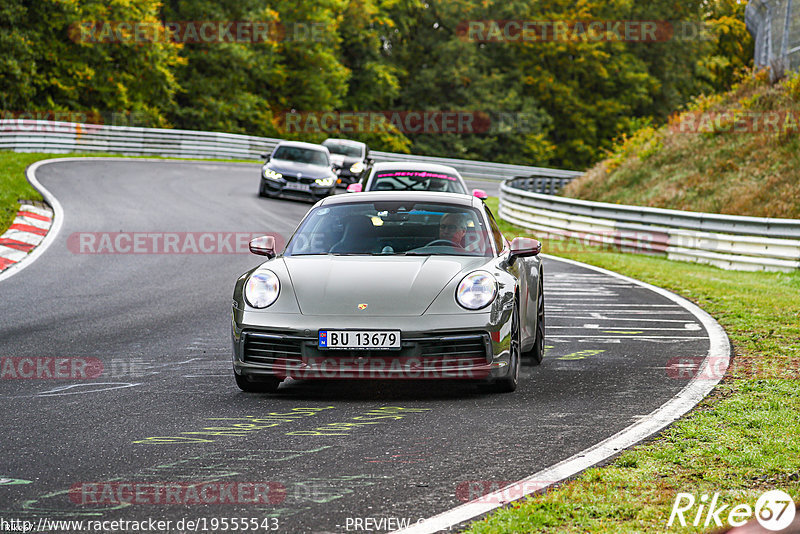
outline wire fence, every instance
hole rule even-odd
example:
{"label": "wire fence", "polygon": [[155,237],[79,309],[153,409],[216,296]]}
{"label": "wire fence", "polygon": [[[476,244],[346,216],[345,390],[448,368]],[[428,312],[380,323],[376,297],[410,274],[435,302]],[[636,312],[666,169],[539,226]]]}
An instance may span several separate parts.
{"label": "wire fence", "polygon": [[752,0],[746,5],[745,16],[746,26],[753,36],[755,43],[754,65],[758,68],[769,68],[771,77],[773,81],[784,76],[788,72],[794,71],[800,68],[800,4],[800,0]]}

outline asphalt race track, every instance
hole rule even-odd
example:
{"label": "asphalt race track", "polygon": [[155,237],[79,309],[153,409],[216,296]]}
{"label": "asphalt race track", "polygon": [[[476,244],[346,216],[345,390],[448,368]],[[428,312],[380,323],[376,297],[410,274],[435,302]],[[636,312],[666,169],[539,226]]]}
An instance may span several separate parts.
{"label": "asphalt race track", "polygon": [[[571,456],[632,424],[670,399],[688,383],[682,365],[708,352],[709,335],[693,314],[664,297],[638,285],[571,264],[546,259],[547,351],[542,366],[524,368],[521,386],[515,393],[495,396],[465,382],[290,381],[274,395],[244,394],[234,384],[230,361],[230,304],[235,278],[262,260],[248,253],[230,253],[239,234],[277,233],[287,238],[310,203],[257,198],[258,167],[244,164],[124,161],[64,162],[43,166],[36,175],[64,206],[64,223],[54,243],[30,266],[0,283],[0,395],[2,399],[0,479],[0,517],[27,520],[170,520],[169,531],[220,531],[219,518],[270,519],[260,531],[305,532],[389,531],[454,507],[508,481],[516,481]],[[214,234],[218,253],[98,253],[101,236],[122,233]],[[484,182],[469,183],[498,194]],[[234,236],[226,246],[217,234]],[[186,520],[206,521],[190,529]]]}

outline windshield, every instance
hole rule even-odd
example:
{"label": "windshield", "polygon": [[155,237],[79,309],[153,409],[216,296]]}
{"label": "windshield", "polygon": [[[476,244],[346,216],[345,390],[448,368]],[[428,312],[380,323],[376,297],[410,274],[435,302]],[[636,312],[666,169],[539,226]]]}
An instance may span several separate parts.
{"label": "windshield", "polygon": [[458,177],[448,173],[421,171],[397,170],[376,172],[369,186],[369,190],[398,190],[435,191],[467,194],[467,192]]}
{"label": "windshield", "polygon": [[291,238],[283,255],[287,256],[332,254],[337,255],[456,255],[489,256],[493,254],[483,218],[478,210],[469,207],[427,202],[415,202],[394,200],[371,203],[363,202],[317,208],[311,212]]}
{"label": "windshield", "polygon": [[272,156],[272,159],[286,160],[317,165],[329,166],[328,156],[324,151],[298,147],[288,146],[279,146]]}
{"label": "windshield", "polygon": [[329,150],[333,154],[343,155],[347,157],[362,158],[362,146],[349,143],[333,141],[328,140],[323,143]]}

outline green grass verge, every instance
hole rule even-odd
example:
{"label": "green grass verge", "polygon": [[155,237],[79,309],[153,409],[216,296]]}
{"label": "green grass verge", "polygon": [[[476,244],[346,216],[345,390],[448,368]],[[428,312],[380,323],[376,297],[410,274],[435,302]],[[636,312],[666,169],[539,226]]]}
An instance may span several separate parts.
{"label": "green grass verge", "polygon": [[42,196],[28,183],[25,177],[25,170],[28,165],[40,160],[55,156],[48,154],[28,153],[0,152],[0,235],[11,225],[19,207],[18,200],[42,200]]}
{"label": "green grass verge", "polygon": [[[42,196],[28,183],[25,174],[25,169],[31,164],[41,160],[62,157],[121,157],[157,159],[176,159],[181,160],[185,158],[160,158],[153,156],[125,156],[103,153],[81,153],[59,154],[35,153],[19,153],[8,151],[0,151],[0,235],[11,225],[19,207],[18,200],[42,200]],[[196,160],[188,159],[194,161],[212,162],[216,161],[227,162],[259,163],[252,160],[222,159],[208,159]]]}
{"label": "green grass verge", "polygon": [[[668,289],[698,304],[724,327],[734,345],[735,359],[726,377],[698,407],[650,441],[626,451],[608,466],[590,469],[565,484],[502,509],[469,527],[468,533],[549,532],[710,532],[720,530],[713,524],[696,528],[691,525],[698,507],[687,513],[688,527],[666,526],[677,493],[720,494],[720,503],[732,505],[720,515],[724,523],[733,505],[744,503],[754,506],[759,495],[769,489],[783,489],[797,502],[800,498],[800,302],[800,273],[752,273],[725,271],[714,267],[671,261],[661,258],[604,251],[600,248],[543,240],[543,251],[605,268]],[[527,231],[500,221],[505,236],[530,235]],[[497,198],[488,201],[496,213]]]}

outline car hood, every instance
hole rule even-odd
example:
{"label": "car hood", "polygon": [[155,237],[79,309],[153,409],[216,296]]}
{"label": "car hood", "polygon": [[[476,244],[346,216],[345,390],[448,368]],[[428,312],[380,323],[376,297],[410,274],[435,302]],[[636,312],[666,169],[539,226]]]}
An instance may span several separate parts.
{"label": "car hood", "polygon": [[348,168],[358,161],[362,161],[361,158],[351,157],[353,156],[346,156],[338,154],[331,154],[330,159],[331,163],[339,167]]}
{"label": "car hood", "polygon": [[[284,259],[302,315],[404,316],[421,316],[442,290],[461,273],[465,274],[483,265],[488,258],[461,256],[336,256],[289,256]],[[367,305],[365,309],[358,309],[363,304]]]}
{"label": "car hood", "polygon": [[271,160],[265,165],[270,169],[285,175],[296,176],[300,173],[303,177],[316,178],[320,178],[329,177],[332,173],[330,167],[322,165],[316,165],[286,160]]}

